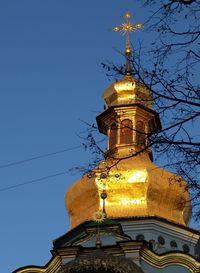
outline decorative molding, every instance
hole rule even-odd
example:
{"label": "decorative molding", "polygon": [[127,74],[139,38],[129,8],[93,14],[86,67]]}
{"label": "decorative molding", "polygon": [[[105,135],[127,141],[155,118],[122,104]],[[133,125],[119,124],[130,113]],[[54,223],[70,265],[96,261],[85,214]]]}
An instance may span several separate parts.
{"label": "decorative molding", "polygon": [[138,217],[130,219],[129,220],[121,218],[120,221],[124,231],[127,233],[134,230],[139,228],[141,231],[141,227],[143,231],[148,231],[151,229],[154,231],[158,232],[158,228],[160,232],[161,232],[175,236],[180,238],[183,240],[188,241],[188,239],[191,243],[196,244],[199,238],[199,231],[191,228],[180,225],[175,224],[177,223],[167,221],[166,219],[155,217],[145,217],[141,218]]}
{"label": "decorative molding", "polygon": [[167,266],[176,265],[182,266],[188,269],[193,273],[199,273],[200,271],[200,262],[195,259],[192,257],[186,254],[178,252],[173,252],[167,253],[163,255],[158,255],[151,251],[145,248],[141,250],[141,260],[149,264],[153,267],[159,268],[159,269],[167,267]]}
{"label": "decorative molding", "polygon": [[28,266],[26,267],[20,268],[14,271],[13,273],[57,273],[61,266],[61,257],[59,256],[54,256],[50,261],[45,267],[32,266]]}

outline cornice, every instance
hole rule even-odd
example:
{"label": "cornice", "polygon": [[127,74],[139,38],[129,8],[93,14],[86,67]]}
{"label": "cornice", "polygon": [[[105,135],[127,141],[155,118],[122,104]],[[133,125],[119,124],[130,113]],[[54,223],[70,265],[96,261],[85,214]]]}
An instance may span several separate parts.
{"label": "cornice", "polygon": [[147,263],[153,267],[160,268],[158,269],[164,268],[168,266],[177,265],[182,266],[188,269],[193,273],[199,273],[200,271],[200,262],[191,256],[180,252],[172,252],[161,255],[158,255],[146,248],[144,249],[142,249],[140,253],[141,255],[141,260],[142,260]]}
{"label": "cornice", "polygon": [[132,104],[127,104],[129,105],[123,104],[125,105],[120,105],[112,106],[107,109],[96,117],[96,119],[98,126],[100,132],[105,134],[104,128],[103,127],[102,120],[107,116],[113,115],[114,112],[122,111],[126,110],[126,111],[135,109],[136,110],[138,108],[144,111],[149,113],[154,116],[155,116],[156,121],[158,126],[158,129],[161,129],[161,124],[159,116],[159,114],[155,111],[154,110],[144,106],[142,104],[138,103],[134,103]]}
{"label": "cornice", "polygon": [[[175,228],[180,232],[180,230],[184,230],[186,232],[194,234],[198,237],[199,235],[200,237],[200,231],[196,229],[176,223],[172,221],[170,221],[164,218],[155,216],[140,217],[134,216],[136,217],[123,217],[118,218],[114,219],[117,220],[123,227],[125,223],[129,223],[130,227],[131,226],[131,222],[137,223],[139,226],[143,221],[143,224],[147,224],[148,222],[151,224],[154,222],[159,225],[165,225],[168,229],[171,225],[173,227],[172,230]],[[124,227],[123,228],[124,230]]]}

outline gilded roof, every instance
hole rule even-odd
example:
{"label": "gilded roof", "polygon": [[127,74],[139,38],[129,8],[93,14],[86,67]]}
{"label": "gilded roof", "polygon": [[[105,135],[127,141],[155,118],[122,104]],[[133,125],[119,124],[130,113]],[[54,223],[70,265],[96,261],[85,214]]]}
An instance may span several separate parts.
{"label": "gilded roof", "polygon": [[125,76],[124,79],[117,81],[113,83],[105,90],[103,94],[103,98],[105,102],[108,107],[113,106],[125,104],[141,103],[144,106],[151,108],[152,104],[152,100],[149,88],[143,84],[136,80],[130,76]]}
{"label": "gilded roof", "polygon": [[112,167],[108,176],[103,179],[101,177],[104,163],[97,167],[100,171],[102,167],[102,171],[96,173],[93,177],[84,176],[71,186],[66,195],[66,205],[71,221],[71,229],[88,220],[92,220],[94,212],[102,209],[102,204],[101,193],[103,184],[106,184],[107,199],[106,200],[106,209],[107,217],[113,219],[125,217],[148,217],[155,216],[160,217],[172,222],[186,226],[191,217],[191,206],[189,193],[186,189],[187,183],[178,176],[170,172],[155,165],[149,158],[148,154],[142,153],[142,154],[121,160],[116,166]]}

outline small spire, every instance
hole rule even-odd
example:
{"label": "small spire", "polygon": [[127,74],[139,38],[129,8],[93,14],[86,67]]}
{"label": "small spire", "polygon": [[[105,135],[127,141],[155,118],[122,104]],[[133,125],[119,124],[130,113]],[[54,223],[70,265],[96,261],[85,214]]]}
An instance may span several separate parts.
{"label": "small spire", "polygon": [[126,62],[126,66],[125,75],[127,76],[131,76],[132,72],[131,63],[131,57],[132,53],[130,39],[130,32],[132,32],[138,29],[142,28],[143,25],[139,23],[133,24],[130,20],[130,19],[132,16],[130,12],[128,11],[122,16],[127,20],[119,26],[114,27],[113,30],[116,32],[120,31],[123,35],[126,34],[126,46],[125,50]]}
{"label": "small spire", "polygon": [[105,219],[107,217],[105,203],[105,199],[106,201],[107,195],[106,190],[102,190],[104,191],[101,193],[101,198],[103,202],[103,212],[105,216]]}

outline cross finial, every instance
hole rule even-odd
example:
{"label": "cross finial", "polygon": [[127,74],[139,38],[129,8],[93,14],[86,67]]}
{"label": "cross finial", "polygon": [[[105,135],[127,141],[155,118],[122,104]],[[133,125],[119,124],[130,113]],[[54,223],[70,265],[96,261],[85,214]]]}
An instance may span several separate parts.
{"label": "cross finial", "polygon": [[142,28],[142,24],[138,23],[134,24],[130,21],[130,19],[132,16],[130,12],[128,10],[123,16],[126,20],[119,26],[114,27],[113,30],[116,32],[121,32],[122,34],[126,34],[126,46],[125,50],[126,60],[126,69],[125,74],[128,76],[132,75],[131,74],[131,69],[130,58],[132,53],[131,49],[130,38],[130,32],[133,32],[137,30],[138,29]]}

